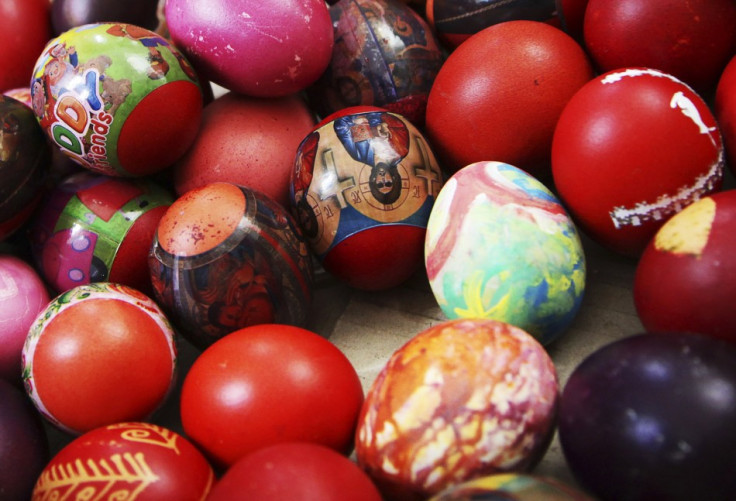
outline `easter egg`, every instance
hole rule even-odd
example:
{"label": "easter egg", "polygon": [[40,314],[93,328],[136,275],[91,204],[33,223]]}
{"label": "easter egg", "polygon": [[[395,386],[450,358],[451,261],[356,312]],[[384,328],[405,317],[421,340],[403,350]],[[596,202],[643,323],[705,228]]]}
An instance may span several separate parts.
{"label": "easter egg", "polygon": [[155,296],[185,337],[202,349],[232,331],[248,326],[266,323],[275,323],[302,326],[306,323],[312,296],[312,263],[308,247],[294,219],[284,208],[262,193],[230,183],[217,182],[189,191],[174,201],[160,220],[149,256],[149,268]]}
{"label": "easter egg", "polygon": [[308,89],[311,105],[323,117],[349,107],[364,105],[381,107],[403,116],[419,127],[423,125],[428,94],[443,61],[442,52],[431,28],[419,14],[405,3],[383,0],[341,0],[330,8],[330,14],[334,28],[335,43],[330,63],[319,80]]}
{"label": "easter egg", "polygon": [[264,501],[303,500],[344,501],[348,495],[351,501],[381,501],[381,496],[369,477],[350,459],[329,448],[317,444],[294,442],[289,442],[265,447],[246,455],[230,467],[219,480],[208,497],[207,501],[230,501],[237,498]]}
{"label": "easter egg", "polygon": [[555,0],[427,0],[425,10],[427,20],[443,42],[452,50],[472,35],[491,25],[513,20],[552,21],[556,19],[556,9]]}
{"label": "easter egg", "polygon": [[157,15],[159,0],[129,0],[124,2],[89,0],[51,0],[51,20],[53,31],[57,35],[78,26],[94,23],[109,22],[116,22],[132,24],[153,31],[159,26],[159,19]]}
{"label": "easter egg", "polygon": [[549,478],[523,473],[499,473],[481,477],[457,484],[452,485],[428,501],[468,501],[488,499],[497,499],[507,501],[592,501],[592,499],[581,491],[573,488],[553,478]]}
{"label": "easter egg", "polygon": [[727,160],[729,168],[732,173],[736,173],[736,54],[728,64],[724,70],[717,84],[713,105],[713,110],[721,131]]}
{"label": "easter egg", "polygon": [[34,483],[46,464],[50,457],[49,442],[44,430],[41,417],[23,391],[2,378],[0,378],[0,439],[0,497],[5,501],[26,501],[30,499]]}
{"label": "easter egg", "polygon": [[556,0],[557,16],[559,17],[562,28],[575,39],[582,43],[584,42],[583,35],[583,31],[585,12],[589,0]]}
{"label": "easter egg", "polygon": [[443,312],[450,318],[491,318],[512,324],[525,330],[546,345],[562,334],[576,316],[584,295],[586,273],[585,256],[576,227],[557,198],[541,183],[525,172],[513,166],[496,162],[478,162],[467,166],[455,173],[442,188],[430,215],[425,242],[425,264],[432,291]]}
{"label": "easter egg", "polygon": [[182,54],[164,38],[148,30],[131,24],[101,23],[75,27],[50,40],[38,59],[31,84],[31,90],[34,112],[46,133],[63,152],[79,164],[95,172],[113,176],[131,177],[149,175],[162,170],[183,155],[195,137],[199,126],[203,100],[197,75]]}
{"label": "easter egg", "polygon": [[194,362],[185,377],[181,390],[180,413],[184,431],[208,456],[214,464],[228,468],[245,456],[265,447],[286,442],[304,442],[322,445],[346,456],[352,451],[357,417],[364,399],[362,386],[358,374],[347,357],[327,339],[311,331],[298,327],[274,324],[262,324],[234,331],[206,348]]}
{"label": "easter egg", "polygon": [[173,329],[157,304],[145,295],[127,286],[105,282],[77,286],[52,300],[31,326],[22,351],[24,384],[27,392],[42,415],[59,428],[69,433],[80,434],[100,426],[128,420],[145,420],[164,402],[174,383],[176,352]]}
{"label": "easter egg", "polygon": [[4,91],[2,94],[5,96],[10,97],[24,104],[32,110],[32,102],[31,98],[30,87],[19,87]]}
{"label": "easter egg", "polygon": [[173,42],[186,54],[203,77],[225,88],[238,93],[260,97],[284,96],[301,91],[318,79],[329,63],[332,52],[334,37],[327,4],[322,0],[168,0],[166,4],[166,20]]}
{"label": "easter egg", "polygon": [[36,121],[32,111],[18,100],[5,96],[0,96],[0,240],[5,239],[30,219],[33,211],[39,203],[48,174],[51,157],[51,149],[42,130]]}
{"label": "easter egg", "polygon": [[152,290],[147,261],[154,234],[159,221],[173,200],[173,196],[155,182],[146,178],[126,179],[106,176],[88,171],[83,171],[67,177],[52,190],[35,215],[31,229],[32,248],[38,268],[49,286],[58,293],[83,284],[109,281],[127,285],[149,294]]}
{"label": "easter egg", "polygon": [[598,500],[641,500],[666,499],[675,501],[701,499],[725,500],[733,498],[736,487],[734,448],[736,444],[736,429],[732,426],[736,415],[736,347],[731,343],[702,335],[665,333],[632,335],[603,346],[584,358],[570,375],[560,399],[558,433],[566,463],[580,484]]}
{"label": "easter egg", "polygon": [[731,0],[694,0],[686,2],[675,0],[621,0],[614,2],[606,0],[589,0],[585,13],[583,25],[584,41],[587,50],[602,73],[624,67],[650,67],[672,75],[693,87],[699,92],[709,92],[714,88],[721,72],[736,51],[736,33],[733,29],[736,19],[736,3]]}
{"label": "easter egg", "polygon": [[717,123],[706,102],[688,86],[671,75],[649,68],[624,68],[598,76],[578,91],[565,108],[555,129],[552,147],[552,173],[558,194],[579,225],[590,237],[609,249],[627,256],[638,257],[659,227],[670,217],[693,201],[722,187],[724,164],[724,151]]}
{"label": "easter egg", "polygon": [[205,499],[215,481],[213,469],[203,455],[191,442],[168,428],[145,422],[120,422],[92,429],[71,441],[56,453],[40,474],[33,490],[33,499],[134,499],[138,501],[156,501],[166,499],[185,501],[200,501]]}
{"label": "easter egg", "polygon": [[426,118],[426,135],[447,170],[453,172],[471,163],[482,161],[498,161],[512,164],[540,178],[548,176],[550,151],[555,125],[565,105],[579,89],[593,77],[593,71],[587,56],[579,44],[560,29],[538,21],[518,20],[493,25],[478,32],[452,52],[438,74],[428,98]]}
{"label": "easter egg", "polygon": [[10,255],[0,255],[0,377],[22,387],[22,377],[21,352],[31,325],[41,311],[47,306],[50,298],[44,283],[34,268],[27,262],[17,257]]}
{"label": "easter egg", "polygon": [[356,456],[358,464],[371,476],[387,499],[424,499],[452,485],[475,477],[501,472],[518,472],[533,468],[546,451],[555,429],[558,386],[555,368],[543,347],[525,331],[505,323],[487,319],[446,320],[422,331],[393,353],[370,387],[359,417],[356,435]]}
{"label": "easter egg", "polygon": [[271,98],[256,98],[231,93],[227,93],[205,107],[200,130],[195,141],[186,155],[175,164],[173,171],[175,189],[180,196],[189,191],[217,181],[233,183],[259,191],[285,207],[289,206],[290,177],[296,150],[302,140],[315,126],[315,118],[304,100],[297,95]]}
{"label": "easter egg", "polygon": [[377,108],[349,108],[326,119],[304,139],[298,149],[292,175],[292,204],[311,249],[326,270],[352,287],[367,290],[384,290],[403,283],[421,267],[424,238],[430,211],[442,183],[442,173],[431,150],[420,131],[402,116]]}
{"label": "easter egg", "polygon": [[643,325],[648,331],[693,332],[710,335],[736,342],[736,314],[730,300],[732,293],[736,293],[736,259],[731,251],[736,240],[732,230],[736,219],[736,190],[728,190],[705,197],[691,204],[673,216],[661,227],[647,246],[637,264],[633,289],[635,306]]}
{"label": "easter egg", "polygon": [[28,85],[29,80],[33,71],[34,63],[52,34],[50,15],[50,2],[46,0],[4,0],[0,5],[0,39],[3,49],[0,53],[0,66],[3,70],[0,74],[0,92],[6,90]]}

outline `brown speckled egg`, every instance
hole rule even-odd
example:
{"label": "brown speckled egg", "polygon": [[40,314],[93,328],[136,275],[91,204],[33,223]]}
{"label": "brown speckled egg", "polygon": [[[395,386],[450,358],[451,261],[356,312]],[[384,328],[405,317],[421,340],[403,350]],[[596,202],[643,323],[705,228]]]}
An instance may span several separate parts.
{"label": "brown speckled egg", "polygon": [[358,463],[367,471],[388,499],[423,499],[459,482],[490,473],[523,471],[533,467],[545,453],[554,430],[559,389],[555,368],[542,346],[525,331],[497,320],[447,320],[422,331],[393,354],[370,388],[360,415],[356,435],[356,454]]}

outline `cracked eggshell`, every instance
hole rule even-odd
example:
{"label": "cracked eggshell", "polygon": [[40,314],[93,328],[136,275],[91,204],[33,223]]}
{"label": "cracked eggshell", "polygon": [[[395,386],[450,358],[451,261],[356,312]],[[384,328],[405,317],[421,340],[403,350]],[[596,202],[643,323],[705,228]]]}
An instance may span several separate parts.
{"label": "cracked eggshell", "polygon": [[331,58],[334,36],[327,4],[322,0],[168,0],[166,7],[167,24],[173,41],[191,60],[196,69],[207,79],[235,92],[258,97],[281,96],[298,92],[314,82],[326,68]]}
{"label": "cracked eggshell", "polygon": [[596,77],[577,92],[565,107],[555,128],[552,145],[552,174],[558,194],[582,230],[601,245],[624,255],[638,257],[648,242],[667,219],[701,197],[719,190],[722,185],[724,166],[724,150],[718,124],[706,103],[694,90],[672,75],[653,69],[633,67],[615,70]]}

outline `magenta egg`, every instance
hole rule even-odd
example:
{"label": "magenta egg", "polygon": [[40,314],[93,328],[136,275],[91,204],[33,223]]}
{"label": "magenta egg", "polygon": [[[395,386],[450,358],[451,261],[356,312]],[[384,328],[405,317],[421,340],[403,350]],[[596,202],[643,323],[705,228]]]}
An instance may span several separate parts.
{"label": "magenta egg", "polygon": [[333,45],[333,32],[327,5],[323,0],[169,0],[166,4],[166,17],[172,40],[188,57],[203,77],[232,91],[255,96],[282,96],[300,91],[315,81],[324,70],[329,62]]}

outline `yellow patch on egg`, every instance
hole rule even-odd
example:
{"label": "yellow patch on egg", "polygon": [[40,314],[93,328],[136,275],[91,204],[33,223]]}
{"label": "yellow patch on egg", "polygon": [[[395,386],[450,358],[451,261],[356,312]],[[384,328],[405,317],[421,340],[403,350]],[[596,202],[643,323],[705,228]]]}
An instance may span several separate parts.
{"label": "yellow patch on egg", "polygon": [[706,197],[691,204],[675,215],[661,227],[655,236],[654,245],[657,250],[677,254],[688,254],[700,257],[708,241],[716,210],[716,203],[712,198]]}

